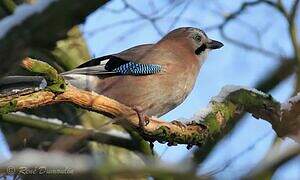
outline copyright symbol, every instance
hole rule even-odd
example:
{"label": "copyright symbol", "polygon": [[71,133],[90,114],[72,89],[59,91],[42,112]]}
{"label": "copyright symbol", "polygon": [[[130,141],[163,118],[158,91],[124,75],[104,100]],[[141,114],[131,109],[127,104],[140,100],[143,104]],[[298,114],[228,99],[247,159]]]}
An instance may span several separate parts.
{"label": "copyright symbol", "polygon": [[13,167],[8,167],[7,169],[7,173],[10,174],[14,174],[15,172],[15,168]]}

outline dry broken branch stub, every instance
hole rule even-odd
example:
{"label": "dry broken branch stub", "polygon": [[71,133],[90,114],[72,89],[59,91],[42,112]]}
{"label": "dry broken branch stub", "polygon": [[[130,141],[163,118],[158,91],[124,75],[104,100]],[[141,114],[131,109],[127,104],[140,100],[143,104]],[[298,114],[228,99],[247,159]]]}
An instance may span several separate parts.
{"label": "dry broken branch stub", "polygon": [[[268,95],[258,91],[236,86],[229,86],[223,89],[220,94],[211,101],[208,107],[209,111],[190,122],[186,123],[186,126],[179,126],[178,124],[170,123],[151,117],[145,117],[150,121],[144,128],[140,128],[138,115],[134,109],[109,98],[92,92],[84,91],[66,83],[66,87],[63,92],[56,91],[50,88],[46,88],[33,93],[17,96],[0,97],[0,111],[2,114],[45,105],[66,102],[71,103],[82,108],[104,114],[110,117],[120,119],[118,122],[125,127],[134,129],[147,140],[152,141],[158,141],[163,143],[168,142],[169,145],[186,144],[190,147],[193,145],[201,146],[221,133],[224,128],[228,127],[232,120],[244,110],[250,113],[257,118],[262,118],[270,122],[273,126],[276,132],[278,130],[278,124],[283,123],[281,117],[281,104]],[[41,73],[41,69],[44,70],[52,66],[37,61],[28,58],[22,62],[39,68],[34,71]],[[50,77],[61,78],[58,74],[50,74],[57,71],[52,71],[46,70],[44,75]],[[56,85],[55,83],[60,81],[52,81]],[[29,67],[29,70],[34,69]]]}

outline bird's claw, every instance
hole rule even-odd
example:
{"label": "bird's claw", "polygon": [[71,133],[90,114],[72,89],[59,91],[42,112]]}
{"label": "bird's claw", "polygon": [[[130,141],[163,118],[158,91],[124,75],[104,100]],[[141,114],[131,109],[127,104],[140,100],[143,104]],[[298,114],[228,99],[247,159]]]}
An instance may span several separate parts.
{"label": "bird's claw", "polygon": [[193,147],[193,144],[188,144],[186,148],[189,150]]}
{"label": "bird's claw", "polygon": [[187,127],[187,125],[183,123],[182,122],[177,120],[173,120],[172,122],[171,120],[171,123],[176,125],[180,127],[182,129],[186,129]]}
{"label": "bird's claw", "polygon": [[203,121],[197,121],[196,124],[199,125],[205,129],[207,129],[208,128],[207,123],[206,123]]}
{"label": "bird's claw", "polygon": [[139,120],[139,127],[143,129],[149,124],[149,120],[146,120],[145,116],[142,112],[142,108],[138,106],[135,106],[131,108],[137,113]]}

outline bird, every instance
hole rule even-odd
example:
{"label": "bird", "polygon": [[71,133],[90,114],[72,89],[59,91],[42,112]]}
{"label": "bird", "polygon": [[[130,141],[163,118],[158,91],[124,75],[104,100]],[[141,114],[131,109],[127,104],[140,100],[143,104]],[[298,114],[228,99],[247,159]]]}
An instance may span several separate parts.
{"label": "bird", "polygon": [[[209,38],[203,30],[192,27],[182,27],[173,30],[168,33],[157,42],[153,44],[144,44],[135,46],[118,53],[92,59],[80,65],[76,69],[61,73],[61,76],[72,85],[80,89],[97,93],[108,97],[128,106],[137,108],[140,113],[150,116],[159,117],[167,113],[182,103],[190,93],[194,86],[201,67],[205,60],[209,51],[221,48],[223,43]],[[5,87],[11,86],[14,82],[28,86],[41,84],[43,77],[27,77],[19,76],[0,81],[0,93]]]}

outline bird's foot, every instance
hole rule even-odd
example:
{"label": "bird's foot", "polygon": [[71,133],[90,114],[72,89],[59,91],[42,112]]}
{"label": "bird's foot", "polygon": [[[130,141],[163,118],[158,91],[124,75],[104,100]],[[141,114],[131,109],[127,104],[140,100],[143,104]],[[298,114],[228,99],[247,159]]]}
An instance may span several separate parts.
{"label": "bird's foot", "polygon": [[180,127],[182,129],[186,129],[187,127],[187,125],[183,123],[182,122],[177,120],[173,120],[172,122],[171,120],[171,123],[176,125]]}
{"label": "bird's foot", "polygon": [[208,128],[207,123],[201,120],[196,120],[198,121],[193,121],[190,123],[198,125],[204,128],[205,129],[207,129]]}
{"label": "bird's foot", "polygon": [[137,114],[139,119],[139,127],[143,129],[145,129],[145,125],[146,127],[149,123],[149,120],[146,120],[144,113],[142,113],[142,108],[139,106],[135,106],[131,108],[135,111],[136,111]]}

